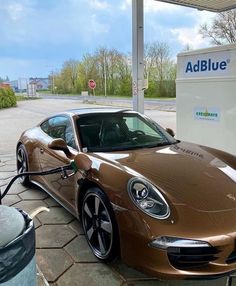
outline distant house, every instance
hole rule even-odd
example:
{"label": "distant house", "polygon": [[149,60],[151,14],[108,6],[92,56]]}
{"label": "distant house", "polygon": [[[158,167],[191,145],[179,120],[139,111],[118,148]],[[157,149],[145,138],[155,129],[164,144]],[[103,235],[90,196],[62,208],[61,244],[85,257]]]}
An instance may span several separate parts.
{"label": "distant house", "polygon": [[4,83],[0,83],[0,88],[9,88],[12,86],[8,83],[2,82]]}
{"label": "distant house", "polygon": [[29,79],[27,78],[18,78],[17,80],[9,81],[9,83],[14,91],[17,92],[26,92],[27,90],[27,86],[29,82]]}
{"label": "distant house", "polygon": [[31,86],[35,86],[36,91],[49,89],[50,83],[49,79],[47,78],[36,78],[30,77],[32,78],[18,78],[17,80],[9,81],[9,83],[12,88],[15,92],[27,92],[29,84]]}
{"label": "distant house", "polygon": [[49,79],[47,78],[30,78],[29,80],[29,84],[37,86],[36,87],[37,92],[39,90],[45,90],[49,89]]}
{"label": "distant house", "polygon": [[12,88],[15,92],[18,92],[19,90],[18,80],[13,80],[15,81],[10,81],[9,83]]}

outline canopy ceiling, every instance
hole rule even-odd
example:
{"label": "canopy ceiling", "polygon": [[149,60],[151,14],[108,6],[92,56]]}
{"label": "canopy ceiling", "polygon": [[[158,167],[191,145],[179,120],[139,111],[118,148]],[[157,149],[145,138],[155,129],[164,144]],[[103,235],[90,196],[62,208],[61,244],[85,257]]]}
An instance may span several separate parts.
{"label": "canopy ceiling", "polygon": [[157,0],[163,2],[164,2],[186,6],[196,8],[200,10],[206,10],[216,12],[222,12],[228,10],[230,10],[236,8],[236,0],[191,0]]}

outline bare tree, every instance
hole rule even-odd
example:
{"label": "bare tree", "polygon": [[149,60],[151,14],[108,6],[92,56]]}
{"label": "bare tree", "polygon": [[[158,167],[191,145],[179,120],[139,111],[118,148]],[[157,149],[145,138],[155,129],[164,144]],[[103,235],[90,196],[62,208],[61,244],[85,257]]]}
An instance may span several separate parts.
{"label": "bare tree", "polygon": [[51,78],[53,93],[55,87],[57,88],[57,92],[62,93],[74,93],[78,90],[76,90],[76,86],[78,75],[78,68],[79,62],[76,60],[71,59],[65,62],[64,62],[63,66],[60,72],[54,73],[51,74]]}
{"label": "bare tree", "polygon": [[129,80],[129,74],[127,61],[125,56],[116,49],[109,49],[102,47],[97,50],[95,54],[96,60],[96,66],[99,73],[99,85],[101,89],[105,94],[107,93],[111,95],[117,93],[124,81]]}
{"label": "bare tree", "polygon": [[170,61],[170,53],[169,48],[167,44],[163,42],[153,42],[153,43],[145,45],[145,50],[146,56],[145,54],[146,69],[150,69],[145,72],[149,74],[149,76],[154,77],[159,80],[163,81],[165,77],[165,71],[167,66]]}
{"label": "bare tree", "polygon": [[153,42],[145,45],[145,61],[144,74],[148,79],[149,83],[149,87],[145,93],[148,97],[149,95],[154,96],[172,96],[175,94],[174,85],[175,87],[176,70],[176,66],[170,56],[170,50],[168,44],[164,42]]}
{"label": "bare tree", "polygon": [[214,19],[211,25],[206,24],[206,23],[200,26],[200,30],[199,31],[201,35],[205,38],[209,38],[213,44],[220,45],[228,43],[236,43],[236,10],[231,10],[226,12],[218,13]]}

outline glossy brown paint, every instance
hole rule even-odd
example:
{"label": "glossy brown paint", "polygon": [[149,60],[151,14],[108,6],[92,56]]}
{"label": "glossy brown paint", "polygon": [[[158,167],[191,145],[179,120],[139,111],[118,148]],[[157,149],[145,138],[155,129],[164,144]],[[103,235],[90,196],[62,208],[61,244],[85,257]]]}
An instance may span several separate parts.
{"label": "glossy brown paint", "polygon": [[[151,275],[167,278],[185,278],[223,275],[236,269],[236,263],[227,264],[225,259],[235,250],[236,232],[236,160],[234,156],[217,150],[184,142],[180,142],[171,146],[109,153],[87,153],[92,163],[92,167],[88,174],[88,179],[90,183],[97,186],[106,193],[113,207],[118,225],[121,245],[121,256],[124,262]],[[170,263],[166,250],[157,249],[149,245],[158,236],[168,236],[206,241],[217,249],[219,253],[216,260],[203,267],[182,270],[175,267]],[[69,147],[70,154],[66,156],[63,151],[53,150],[48,147],[52,139],[43,132],[40,127],[36,126],[22,134],[19,142],[25,145],[28,155],[28,160],[31,171],[45,170],[67,164],[81,151],[78,140],[77,144],[77,151]],[[144,177],[159,189],[166,199],[170,207],[171,213],[167,219],[161,220],[148,216],[137,208],[131,200],[127,191],[128,181],[134,177]],[[77,183],[81,176],[78,172],[77,175],[68,180],[62,181],[59,174],[47,177],[31,177],[32,181],[45,189],[77,217],[79,217],[79,204],[80,192],[84,192],[86,185],[81,190]],[[73,123],[78,115],[71,112],[65,114],[70,117]],[[79,136],[75,127],[74,132]]]}

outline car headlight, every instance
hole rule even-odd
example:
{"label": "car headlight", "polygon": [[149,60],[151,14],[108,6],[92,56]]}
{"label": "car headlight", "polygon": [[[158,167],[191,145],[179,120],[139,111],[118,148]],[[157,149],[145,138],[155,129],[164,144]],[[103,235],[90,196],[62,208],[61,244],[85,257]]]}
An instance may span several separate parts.
{"label": "car headlight", "polygon": [[143,179],[139,178],[132,178],[128,183],[128,191],[131,198],[137,207],[145,213],[153,217],[160,219],[165,219],[169,217],[170,213],[170,209],[165,199],[161,193],[157,188],[147,181]]}
{"label": "car headlight", "polygon": [[158,237],[150,243],[150,246],[157,248],[163,249],[165,250],[172,247],[173,248],[190,248],[211,247],[211,245],[205,241],[188,239],[183,238],[173,237],[161,236],[163,237]]}

